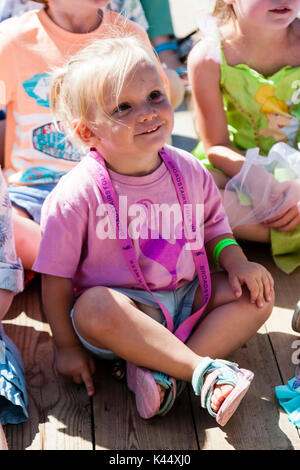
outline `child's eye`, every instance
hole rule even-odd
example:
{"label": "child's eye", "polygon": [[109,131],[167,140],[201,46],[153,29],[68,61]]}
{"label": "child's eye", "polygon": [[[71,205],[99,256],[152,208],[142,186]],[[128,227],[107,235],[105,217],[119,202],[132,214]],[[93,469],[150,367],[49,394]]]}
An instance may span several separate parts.
{"label": "child's eye", "polygon": [[121,104],[117,106],[117,107],[114,111],[114,113],[121,113],[125,111],[126,111],[131,108],[130,104],[128,103],[121,103]]}
{"label": "child's eye", "polygon": [[160,100],[163,96],[161,92],[159,90],[155,90],[151,92],[149,96],[149,100],[152,101],[156,101]]}

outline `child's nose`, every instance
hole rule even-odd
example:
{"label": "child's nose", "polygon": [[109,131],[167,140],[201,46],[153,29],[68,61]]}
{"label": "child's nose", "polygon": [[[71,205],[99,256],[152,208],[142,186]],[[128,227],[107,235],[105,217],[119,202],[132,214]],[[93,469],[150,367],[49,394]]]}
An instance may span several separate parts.
{"label": "child's nose", "polygon": [[148,121],[146,120],[151,120],[158,115],[155,108],[149,103],[146,103],[142,108],[140,115],[140,121],[143,122]]}

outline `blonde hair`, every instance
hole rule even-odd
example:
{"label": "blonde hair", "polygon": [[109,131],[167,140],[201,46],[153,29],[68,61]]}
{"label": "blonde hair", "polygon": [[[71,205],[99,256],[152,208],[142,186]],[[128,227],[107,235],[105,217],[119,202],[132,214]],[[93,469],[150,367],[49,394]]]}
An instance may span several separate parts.
{"label": "blonde hair", "polygon": [[54,69],[50,78],[50,103],[56,125],[61,121],[65,132],[75,144],[79,144],[74,127],[74,120],[78,119],[78,124],[83,123],[89,127],[95,117],[95,110],[100,108],[100,112],[106,115],[105,100],[108,92],[116,101],[116,106],[124,84],[125,79],[141,60],[148,60],[158,67],[159,61],[152,49],[138,37],[132,35],[120,36],[104,39],[97,39],[73,56],[61,67]]}
{"label": "blonde hair", "polygon": [[216,0],[216,4],[214,9],[213,16],[217,17],[219,21],[219,24],[222,25],[227,23],[232,20],[235,20],[236,18],[232,5],[229,5],[225,4],[223,0]]}

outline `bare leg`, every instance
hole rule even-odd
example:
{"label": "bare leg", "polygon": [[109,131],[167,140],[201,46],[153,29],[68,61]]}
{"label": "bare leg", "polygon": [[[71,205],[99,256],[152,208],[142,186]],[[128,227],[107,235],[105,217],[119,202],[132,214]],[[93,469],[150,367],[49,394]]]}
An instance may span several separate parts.
{"label": "bare leg", "polygon": [[[264,308],[259,308],[250,303],[247,291],[238,300],[234,296],[224,273],[217,273],[213,279],[213,296],[206,310],[206,316],[190,339],[187,344],[183,343],[163,326],[139,310],[133,302],[122,294],[105,287],[97,287],[89,289],[76,302],[74,310],[74,319],[80,335],[90,343],[98,347],[111,350],[124,359],[137,365],[160,371],[175,378],[190,382],[194,371],[196,367],[204,356],[224,358],[246,342],[266,320],[272,311],[273,301],[265,304]],[[219,397],[220,403],[230,391],[230,387],[223,386],[223,394]],[[195,310],[200,306],[201,297],[198,292],[195,301]]]}
{"label": "bare leg", "polygon": [[6,314],[12,302],[14,294],[10,291],[2,289],[0,289],[0,322],[2,321]]}
{"label": "bare leg", "polygon": [[[249,214],[252,210],[252,206],[241,206],[235,193],[236,192],[228,192],[226,198],[226,204],[225,208],[228,216],[230,225],[233,227],[233,233],[235,237],[239,239],[258,242],[263,243],[270,243],[270,230],[260,223],[242,224],[244,225],[235,225],[241,220],[250,220]],[[224,202],[224,190],[220,189],[221,196]],[[253,219],[253,216],[250,218]]]}
{"label": "bare leg", "polygon": [[[199,355],[207,355],[213,358],[225,358],[244,344],[254,335],[263,323],[267,320],[273,309],[274,301],[266,302],[262,308],[258,308],[255,304],[250,303],[249,294],[248,289],[243,289],[243,293],[241,297],[236,299],[227,278],[227,274],[223,272],[219,272],[212,275],[212,295],[205,312],[205,316],[194,333],[187,342],[187,346]],[[195,311],[199,308],[202,302],[201,298],[200,289],[198,288],[193,307]]]}
{"label": "bare leg", "polygon": [[41,233],[40,226],[36,222],[32,220],[27,212],[19,207],[13,206],[13,222],[15,242],[16,249],[17,255],[21,259],[24,269],[31,270],[38,253],[41,237]]}
{"label": "bare leg", "polygon": [[8,447],[6,437],[2,426],[0,423],[0,451],[3,450],[8,450]]}
{"label": "bare leg", "polygon": [[162,325],[138,309],[134,303],[124,295],[105,287],[94,287],[82,294],[75,304],[74,313],[74,318],[79,334],[90,343],[101,348],[108,349],[124,359],[137,365],[164,372],[168,375],[187,381],[191,381],[193,371],[201,359]]}

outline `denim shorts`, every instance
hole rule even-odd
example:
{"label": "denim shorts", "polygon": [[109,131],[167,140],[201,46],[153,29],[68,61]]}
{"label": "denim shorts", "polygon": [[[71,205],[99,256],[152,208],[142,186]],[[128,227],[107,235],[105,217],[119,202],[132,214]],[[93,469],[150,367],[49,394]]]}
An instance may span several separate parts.
{"label": "denim shorts", "polygon": [[40,224],[41,210],[43,204],[45,200],[48,195],[56,185],[56,183],[52,183],[50,184],[46,184],[27,186],[9,185],[8,190],[9,196],[12,204],[26,211],[33,220],[39,224]]}
{"label": "denim shorts", "polygon": [[24,368],[20,353],[16,346],[12,341],[5,333],[2,325],[0,322],[0,422],[2,425],[11,424],[18,424],[28,420],[28,397],[26,389],[26,385]]}
{"label": "denim shorts", "polygon": [[[194,280],[175,290],[154,292],[155,297],[166,307],[172,317],[175,330],[191,315],[195,294],[199,284],[199,280],[197,276]],[[160,323],[166,325],[164,316],[156,301],[151,294],[143,290],[120,288],[110,288],[122,293],[134,301],[142,311],[144,311],[143,306],[154,307],[160,316]],[[73,318],[74,309],[72,309],[70,314],[72,321],[73,327],[80,341],[82,342],[83,346],[96,356],[102,359],[117,359],[117,356],[111,351],[99,348],[90,344],[83,338],[79,334],[76,328]]]}

